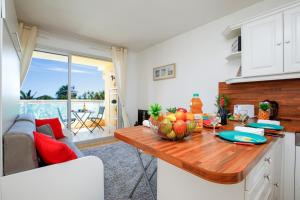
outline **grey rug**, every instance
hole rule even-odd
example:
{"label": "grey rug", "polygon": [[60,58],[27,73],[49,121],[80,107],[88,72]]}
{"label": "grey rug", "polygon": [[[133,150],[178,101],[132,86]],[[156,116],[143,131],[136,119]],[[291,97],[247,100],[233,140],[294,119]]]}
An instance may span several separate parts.
{"label": "grey rug", "polygon": [[[87,150],[83,150],[84,155],[93,155],[98,157],[102,160],[104,165],[105,189],[105,200],[124,200],[128,199],[128,196],[137,181],[138,178],[142,171],[137,158],[135,150],[130,146],[122,142],[116,143],[97,148],[92,148]],[[150,191],[146,184],[143,178],[132,198],[134,200],[152,200]],[[156,194],[156,173],[150,182],[153,186],[154,193]],[[148,170],[148,174],[152,173],[157,164],[155,159]],[[150,160],[150,156],[144,154],[142,158],[145,164],[147,162]]]}

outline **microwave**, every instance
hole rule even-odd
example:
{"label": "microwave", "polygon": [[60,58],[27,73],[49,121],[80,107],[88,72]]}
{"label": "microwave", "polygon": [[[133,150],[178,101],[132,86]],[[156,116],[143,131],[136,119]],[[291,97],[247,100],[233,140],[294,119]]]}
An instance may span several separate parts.
{"label": "microwave", "polygon": [[245,114],[245,113],[250,117],[248,118],[253,118],[255,117],[254,112],[254,105],[240,104],[236,104],[238,105],[234,105],[234,114]]}

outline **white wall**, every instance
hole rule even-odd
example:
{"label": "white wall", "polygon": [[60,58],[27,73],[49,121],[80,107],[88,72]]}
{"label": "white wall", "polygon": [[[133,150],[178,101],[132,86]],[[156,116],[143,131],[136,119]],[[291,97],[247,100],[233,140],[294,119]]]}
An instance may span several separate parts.
{"label": "white wall", "polygon": [[[269,9],[274,8],[282,4],[290,2],[292,0],[266,0],[249,7],[200,27],[170,39],[166,41],[151,47],[139,53],[137,58],[138,62],[136,70],[138,71],[137,82],[138,86],[138,97],[137,104],[138,108],[148,108],[149,104],[156,102],[162,104],[165,108],[171,106],[183,106],[188,108],[191,97],[194,92],[199,92],[204,105],[204,112],[215,112],[214,102],[218,91],[218,82],[226,80],[228,78],[235,76],[237,69],[239,65],[239,61],[228,62],[225,58],[230,52],[231,41],[225,38],[222,33],[227,26],[241,21],[244,19],[254,16]],[[152,81],[152,71],[154,67],[165,65],[172,63],[176,63],[177,77],[172,79],[157,81]]]}
{"label": "white wall", "polygon": [[38,32],[37,45],[37,49],[58,51],[75,54],[80,54],[78,55],[93,57],[107,59],[111,59],[111,53],[110,46],[108,45],[102,44],[95,41],[84,39],[70,35],[68,35],[65,33],[54,33],[47,31],[43,30],[39,30]]}
{"label": "white wall", "polygon": [[[2,135],[10,128],[19,112],[20,83],[20,63],[18,55],[13,45],[13,41],[9,36],[9,32],[15,32],[16,29],[12,29],[13,25],[18,23],[13,23],[13,19],[17,19],[14,15],[14,10],[11,10],[14,8],[13,1],[6,1],[6,6],[5,10],[6,16],[1,15],[0,24],[0,47],[1,51],[0,56],[0,176],[2,176],[3,163],[2,146]],[[9,24],[6,24],[11,30],[8,30],[2,17],[6,17],[5,21]]]}
{"label": "white wall", "polygon": [[1,54],[2,59],[1,63],[2,67],[1,81],[2,111],[2,129],[3,133],[7,131],[13,123],[16,117],[19,112],[20,86],[20,61],[17,53],[14,47],[11,39],[10,39],[8,31],[4,25],[3,30],[3,46]]}

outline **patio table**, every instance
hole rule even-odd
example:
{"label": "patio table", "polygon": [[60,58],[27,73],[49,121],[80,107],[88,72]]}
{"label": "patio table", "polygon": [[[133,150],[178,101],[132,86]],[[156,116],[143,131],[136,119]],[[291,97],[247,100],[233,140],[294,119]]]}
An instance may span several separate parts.
{"label": "patio table", "polygon": [[91,133],[93,132],[86,124],[87,121],[91,115],[92,113],[93,115],[94,111],[88,110],[78,110],[76,111],[72,110],[71,112],[73,113],[75,117],[81,125],[77,131],[73,133],[76,135],[83,127],[86,127],[89,132]]}

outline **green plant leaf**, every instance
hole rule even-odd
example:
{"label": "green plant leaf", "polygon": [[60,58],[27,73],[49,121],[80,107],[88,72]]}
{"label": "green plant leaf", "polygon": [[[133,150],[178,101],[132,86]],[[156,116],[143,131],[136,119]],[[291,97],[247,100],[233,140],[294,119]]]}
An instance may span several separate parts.
{"label": "green plant leaf", "polygon": [[151,104],[149,108],[149,112],[148,110],[149,115],[150,115],[156,120],[157,120],[159,115],[160,115],[161,109],[162,111],[161,105],[160,105],[156,103],[152,104]]}
{"label": "green plant leaf", "polygon": [[267,102],[261,102],[259,106],[260,109],[264,111],[268,111],[266,110],[270,109],[270,104]]}

